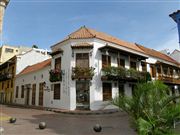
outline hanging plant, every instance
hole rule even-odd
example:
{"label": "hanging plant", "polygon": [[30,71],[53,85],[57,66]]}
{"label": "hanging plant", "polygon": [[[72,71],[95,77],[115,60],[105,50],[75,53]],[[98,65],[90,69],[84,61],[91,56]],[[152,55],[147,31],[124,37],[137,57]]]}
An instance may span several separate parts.
{"label": "hanging plant", "polygon": [[50,70],[49,73],[50,74],[49,79],[51,82],[61,81],[62,79],[62,75],[61,70],[57,69],[52,69],[54,70]]}

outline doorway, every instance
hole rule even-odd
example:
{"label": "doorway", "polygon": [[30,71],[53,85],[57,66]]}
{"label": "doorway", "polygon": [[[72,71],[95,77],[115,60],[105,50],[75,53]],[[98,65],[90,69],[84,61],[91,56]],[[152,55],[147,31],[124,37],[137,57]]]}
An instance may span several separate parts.
{"label": "doorway", "polygon": [[89,83],[91,82],[87,81],[76,81],[76,109],[88,110],[90,106],[89,105],[89,98],[90,100],[89,95],[90,87]]}
{"label": "doorway", "polygon": [[[31,84],[26,84],[25,87],[26,92],[25,99],[25,105],[31,105],[29,104],[30,94]],[[23,89],[24,89],[24,88],[23,87]]]}
{"label": "doorway", "polygon": [[32,105],[35,105],[36,93],[36,84],[33,84],[32,87]]}
{"label": "doorway", "polygon": [[39,106],[43,106],[43,86],[44,84],[43,83],[39,83]]}
{"label": "doorway", "polygon": [[26,105],[29,105],[29,101],[30,91],[28,88],[27,90],[26,93],[27,91],[26,96]]}

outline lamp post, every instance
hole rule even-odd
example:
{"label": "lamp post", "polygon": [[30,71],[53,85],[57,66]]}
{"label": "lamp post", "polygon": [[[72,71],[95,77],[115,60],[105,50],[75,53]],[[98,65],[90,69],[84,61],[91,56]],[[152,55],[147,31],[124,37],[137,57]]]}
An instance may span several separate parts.
{"label": "lamp post", "polygon": [[180,42],[180,10],[176,10],[178,11],[172,13],[172,14],[169,15],[177,24],[179,36],[179,44]]}

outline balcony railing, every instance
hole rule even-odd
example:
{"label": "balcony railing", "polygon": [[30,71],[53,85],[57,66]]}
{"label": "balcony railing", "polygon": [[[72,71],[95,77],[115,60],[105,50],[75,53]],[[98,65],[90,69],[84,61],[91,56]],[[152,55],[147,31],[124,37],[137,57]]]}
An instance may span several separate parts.
{"label": "balcony railing", "polygon": [[101,76],[102,80],[127,80],[138,81],[136,80],[143,81],[150,81],[151,79],[150,74],[147,72],[143,72],[137,71],[134,69],[126,69],[122,67],[106,67],[102,69]]}
{"label": "balcony railing", "polygon": [[13,77],[11,73],[2,73],[4,74],[0,74],[0,81],[3,81],[11,79]]}
{"label": "balcony railing", "polygon": [[176,78],[172,76],[165,75],[159,74],[158,76],[158,80],[160,80],[166,83],[180,84],[180,77],[177,78],[176,76]]}
{"label": "balcony railing", "polygon": [[79,67],[73,67],[72,70],[72,77],[73,81],[75,79],[83,79],[92,80],[93,75],[94,77],[94,72],[95,68],[91,67],[87,68]]}
{"label": "balcony railing", "polygon": [[62,81],[62,71],[61,70],[53,69],[49,71],[49,76],[50,74],[49,78],[50,82],[53,82]]}

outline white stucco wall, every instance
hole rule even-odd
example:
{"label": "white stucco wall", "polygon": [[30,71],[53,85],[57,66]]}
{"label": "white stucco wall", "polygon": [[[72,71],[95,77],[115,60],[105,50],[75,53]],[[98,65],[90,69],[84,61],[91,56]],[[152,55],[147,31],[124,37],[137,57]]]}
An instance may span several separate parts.
{"label": "white stucco wall", "polygon": [[[76,63],[75,64],[76,57],[76,53],[89,53],[93,54],[89,56],[89,66],[95,68],[95,74],[92,79],[90,84],[90,109],[92,110],[96,110],[104,108],[106,106],[107,102],[103,102],[103,95],[102,88],[101,73],[102,63],[101,59],[102,53],[99,49],[101,47],[105,46],[107,42],[101,41],[103,40],[93,39],[81,39],[77,40],[74,40],[66,41],[53,47],[52,46],[52,51],[54,51],[59,48],[63,49],[63,54],[59,54],[53,57],[51,67],[51,69],[54,69],[54,59],[58,57],[61,57],[61,68],[64,73],[63,78],[61,84],[62,88],[63,102],[63,108],[73,110],[77,109],[76,108],[76,80],[71,80],[72,67],[75,67]],[[76,43],[81,43],[83,42],[87,42],[94,45],[94,49],[75,49],[73,50],[74,54],[72,57],[72,52],[71,45],[78,44]],[[125,90],[125,94],[129,96],[133,95],[132,94],[130,85],[126,82],[124,86]],[[114,82],[112,82],[112,97],[115,97],[118,93],[118,85],[116,86],[115,87]],[[118,56],[115,55],[111,56],[111,66],[116,66],[117,68],[117,57]],[[130,66],[128,57],[123,56],[125,60],[125,67],[128,68]],[[122,49],[126,49],[125,48],[111,43],[107,43],[115,47]],[[139,62],[137,65],[139,69],[141,69],[141,65]],[[135,53],[139,55],[141,54],[138,52],[134,52]],[[133,52],[131,49],[130,52]],[[129,50],[127,48],[126,51]]]}
{"label": "white stucco wall", "polygon": [[30,65],[37,64],[35,63],[41,62],[50,58],[52,57],[46,53],[48,52],[46,51],[41,51],[40,53],[40,50],[34,49],[32,49],[32,50],[20,55],[17,55],[16,71],[16,75],[20,73],[24,68]]}
{"label": "white stucco wall", "polygon": [[[45,107],[50,107],[51,105],[51,100],[53,95],[53,91],[51,91],[51,88],[49,80],[49,74],[50,66],[47,67],[37,71],[26,74],[19,76],[17,76],[15,82],[14,99],[14,103],[19,104],[26,104],[26,97],[27,91],[25,87],[25,91],[24,98],[21,98],[21,86],[23,85],[30,84],[30,92],[29,101],[29,105],[32,105],[32,85],[35,84],[36,84],[36,96],[35,105],[38,106],[39,98],[39,83],[46,82],[46,87],[47,85],[49,89],[45,88],[44,92],[43,105]],[[19,89],[18,98],[16,98],[16,86],[19,86]],[[43,79],[42,77],[43,74]]]}

